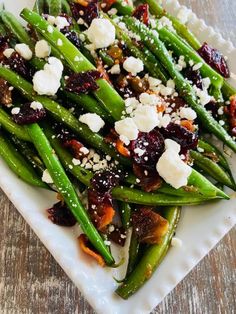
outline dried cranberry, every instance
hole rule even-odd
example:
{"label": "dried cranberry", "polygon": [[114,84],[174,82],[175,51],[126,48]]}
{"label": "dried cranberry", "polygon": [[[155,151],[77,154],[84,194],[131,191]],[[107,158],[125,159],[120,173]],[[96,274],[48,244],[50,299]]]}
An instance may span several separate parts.
{"label": "dried cranberry", "polygon": [[133,171],[139,180],[139,184],[144,191],[149,192],[155,191],[160,188],[163,182],[163,181],[157,172],[156,169],[152,169],[151,171],[147,170],[146,168],[135,163],[133,163]]}
{"label": "dried cranberry", "polygon": [[63,125],[59,124],[60,125],[56,124],[54,127],[55,131],[57,135],[57,138],[64,144],[66,142],[71,140],[76,137],[75,134],[73,134],[70,130],[66,129]]}
{"label": "dried cranberry", "polygon": [[102,0],[101,7],[101,8],[104,12],[108,12],[113,4],[116,3],[116,0]]}
{"label": "dried cranberry", "polygon": [[12,70],[13,70],[25,78],[30,79],[32,78],[33,74],[33,73],[32,69],[28,66],[26,62],[17,52],[13,52],[10,57],[10,58],[7,59],[6,64],[8,64]]}
{"label": "dried cranberry", "polygon": [[74,139],[70,139],[72,140],[67,140],[69,141],[64,142],[64,146],[70,149],[71,152],[74,158],[79,159],[81,159],[87,155],[88,154],[84,154],[81,150],[82,147],[84,147],[82,143],[81,144],[78,140]]}
{"label": "dried cranberry", "polygon": [[88,26],[91,24],[92,20],[98,17],[99,16],[98,7],[98,1],[94,0],[95,1],[88,2],[88,5],[84,6],[78,3],[71,2],[71,4],[70,4],[73,17],[77,20],[80,18],[82,18]]}
{"label": "dried cranberry", "polygon": [[210,102],[205,105],[205,109],[211,112],[212,116],[216,119],[218,118],[218,110],[219,108],[217,103],[215,102],[217,101],[211,100]]}
{"label": "dried cranberry", "polygon": [[107,235],[109,240],[110,240],[123,247],[125,245],[126,237],[126,232],[124,228],[122,227],[115,227],[114,231],[111,232]]}
{"label": "dried cranberry", "polygon": [[137,6],[133,13],[133,16],[139,20],[143,23],[147,25],[149,24],[149,5],[147,4],[141,4]]}
{"label": "dried cranberry", "polygon": [[217,49],[213,48],[210,46],[205,42],[202,46],[198,51],[198,52],[203,59],[211,66],[223,76],[226,78],[230,78],[230,74],[228,66],[226,61],[224,57]]}
{"label": "dried cranberry", "polygon": [[194,133],[179,125],[174,123],[169,123],[169,125],[165,128],[161,128],[161,132],[165,138],[169,138],[175,141],[180,144],[182,153],[186,153],[187,150],[196,148],[196,147],[198,143],[198,137],[197,133]]}
{"label": "dried cranberry", "polygon": [[79,49],[81,48],[81,42],[76,32],[74,31],[70,31],[67,29],[62,29],[61,31],[73,45]]}
{"label": "dried cranberry", "polygon": [[12,92],[10,88],[9,90],[9,85],[7,81],[1,78],[0,79],[0,103],[4,105],[8,105],[12,104]]}
{"label": "dried cranberry", "polygon": [[69,77],[66,81],[66,89],[71,92],[80,93],[88,93],[88,92],[97,90],[99,87],[96,82],[96,80],[102,77],[101,73],[99,71],[94,70],[80,73],[75,73],[69,76]]}
{"label": "dried cranberry", "polygon": [[18,114],[14,114],[13,117],[14,122],[18,124],[24,125],[25,124],[30,124],[35,123],[41,120],[46,117],[46,112],[44,108],[40,109],[36,109],[31,108],[31,103],[25,103],[20,107],[20,111]]}
{"label": "dried cranberry", "polygon": [[110,170],[105,170],[94,175],[91,181],[91,185],[98,193],[102,194],[109,191],[114,187],[119,184],[119,183],[123,178],[124,176],[121,170],[116,170],[108,169]]}
{"label": "dried cranberry", "polygon": [[4,36],[0,36],[0,61],[2,61],[6,58],[5,57],[3,53],[5,49],[9,48],[8,39],[8,37]]}
{"label": "dried cranberry", "polygon": [[172,112],[177,112],[180,108],[185,107],[186,103],[184,99],[180,97],[172,97],[168,98],[165,100],[166,104],[167,102],[170,106],[171,104]]}
{"label": "dried cranberry", "polygon": [[230,97],[230,101],[229,112],[228,111],[229,117],[229,122],[232,136],[236,136],[236,95],[234,95]]}
{"label": "dried cranberry", "polygon": [[[152,170],[156,168],[156,164],[158,160],[162,154],[164,150],[164,139],[162,135],[158,130],[155,129],[148,133],[140,132],[137,140],[132,141],[130,145],[131,154],[135,163],[142,166],[146,169],[148,169]],[[141,154],[136,151],[138,150],[136,149],[141,150]]]}
{"label": "dried cranberry", "polygon": [[191,81],[193,85],[195,85],[200,89],[204,88],[203,87],[202,81],[202,77],[199,69],[197,70],[193,70],[193,67],[189,67],[185,69],[184,73],[186,78],[190,81]]}
{"label": "dried cranberry", "polygon": [[76,220],[68,208],[65,203],[61,201],[55,204],[54,204],[52,208],[47,209],[48,214],[49,214],[48,218],[55,224],[62,226],[65,226],[70,227],[75,225],[76,224]]}

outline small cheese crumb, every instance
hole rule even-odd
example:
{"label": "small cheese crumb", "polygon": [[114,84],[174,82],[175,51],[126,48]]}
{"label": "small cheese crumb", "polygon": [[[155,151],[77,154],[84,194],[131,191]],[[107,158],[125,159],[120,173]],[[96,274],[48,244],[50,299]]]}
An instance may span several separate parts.
{"label": "small cheese crumb", "polygon": [[139,131],[144,132],[149,132],[159,125],[159,121],[158,114],[155,107],[153,106],[144,105],[144,106],[138,108],[134,111],[134,115],[133,119],[139,130]]}
{"label": "small cheese crumb", "polygon": [[79,159],[73,158],[72,161],[73,165],[75,165],[76,166],[81,164],[81,161]]}
{"label": "small cheese crumb", "polygon": [[173,237],[171,241],[171,246],[179,248],[182,247],[182,240],[176,237]]}
{"label": "small cheese crumb", "polygon": [[135,76],[138,73],[142,71],[143,71],[144,67],[143,61],[138,58],[133,57],[131,56],[126,59],[123,64],[123,68],[128,72]]}
{"label": "small cheese crumb", "polygon": [[94,43],[95,49],[108,47],[114,43],[115,39],[116,31],[115,33],[115,28],[112,24],[108,19],[98,18],[94,18],[90,26],[87,31],[87,34],[88,38],[93,45]]}
{"label": "small cheese crumb", "polygon": [[80,150],[80,152],[84,154],[85,155],[89,154],[89,150],[85,147],[81,147]]}
{"label": "small cheese crumb", "polygon": [[43,172],[42,181],[49,184],[52,184],[53,182],[51,175],[50,175],[48,170],[47,169]]}
{"label": "small cheese crumb", "polygon": [[198,70],[202,67],[203,63],[202,62],[198,62],[200,63],[195,64],[192,69],[194,70],[192,71],[197,71]]}
{"label": "small cheese crumb", "polygon": [[161,80],[158,79],[150,76],[149,75],[148,80],[149,84],[151,88],[154,87],[155,87],[161,84]]}
{"label": "small cheese crumb", "polygon": [[60,30],[66,27],[70,26],[70,25],[65,17],[59,16],[58,15],[55,19],[54,25],[55,24],[57,26],[58,30]]}
{"label": "small cheese crumb", "polygon": [[133,140],[137,139],[138,135],[138,129],[132,118],[125,118],[125,119],[115,122],[115,130],[119,135],[124,136],[130,141],[131,140]]}
{"label": "small cheese crumb", "polygon": [[84,123],[94,132],[99,132],[100,130],[105,124],[101,117],[98,115],[94,113],[85,113],[87,114],[80,115],[79,120],[80,122]]}
{"label": "small cheese crumb", "polygon": [[120,74],[121,68],[120,70],[120,65],[118,64],[116,64],[112,66],[109,72],[112,74]]}
{"label": "small cheese crumb", "polygon": [[15,50],[11,48],[8,48],[4,50],[3,54],[6,58],[10,58],[12,54]]}
{"label": "small cheese crumb", "polygon": [[193,109],[184,107],[183,106],[180,110],[180,117],[183,118],[190,120],[195,120],[197,118],[197,114],[196,113]]}
{"label": "small cheese crumb", "polygon": [[35,110],[40,110],[44,107],[43,106],[40,102],[34,101],[30,104],[30,108],[31,108]]}
{"label": "small cheese crumb", "polygon": [[17,44],[15,45],[15,49],[25,60],[29,60],[31,59],[33,55],[31,50],[28,45],[27,45],[23,43],[19,44]]}
{"label": "small cheese crumb", "polygon": [[15,115],[18,114],[19,114],[20,110],[20,108],[18,107],[16,107],[11,110],[11,114]]}
{"label": "small cheese crumb", "polygon": [[60,39],[58,39],[57,42],[57,46],[62,46],[63,44],[62,40]]}
{"label": "small cheese crumb", "polygon": [[55,23],[55,17],[50,15],[48,15],[47,18],[48,23],[52,25],[56,24]]}
{"label": "small cheese crumb", "polygon": [[135,148],[134,151],[134,153],[138,155],[139,157],[143,156],[143,155],[145,152],[146,151],[139,148]]}
{"label": "small cheese crumb", "polygon": [[51,48],[46,40],[41,40],[37,42],[35,46],[35,55],[39,58],[45,58],[49,56],[51,51]]}
{"label": "small cheese crumb", "polygon": [[53,33],[53,26],[51,25],[50,24],[47,28],[47,30],[49,33]]}
{"label": "small cheese crumb", "polygon": [[139,98],[140,102],[144,105],[155,106],[160,102],[160,98],[157,95],[153,94],[144,93],[140,94]]}

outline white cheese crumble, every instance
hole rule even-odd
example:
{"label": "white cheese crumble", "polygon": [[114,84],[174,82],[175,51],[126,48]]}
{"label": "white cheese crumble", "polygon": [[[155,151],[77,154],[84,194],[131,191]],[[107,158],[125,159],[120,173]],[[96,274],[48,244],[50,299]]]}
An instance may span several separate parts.
{"label": "white cheese crumble", "polygon": [[14,114],[19,114],[20,110],[20,108],[18,107],[16,107],[11,110],[11,114],[16,115]]}
{"label": "white cheese crumble", "polygon": [[108,19],[98,18],[94,18],[90,26],[87,31],[87,34],[88,38],[93,45],[94,43],[95,49],[108,47],[114,43],[115,39],[116,31],[115,33],[115,28],[112,24]]}
{"label": "white cheese crumble", "polygon": [[56,24],[55,23],[55,19],[56,19],[54,16],[48,15],[47,18],[48,23],[52,25]]}
{"label": "white cheese crumble", "polygon": [[125,118],[125,119],[115,122],[115,131],[121,136],[125,136],[129,141],[137,139],[138,135],[138,129],[132,118]]}
{"label": "white cheese crumble", "polygon": [[195,64],[192,69],[194,70],[192,71],[197,71],[198,70],[202,67],[203,63],[202,62],[198,62],[200,63]]}
{"label": "white cheese crumble", "polygon": [[8,48],[4,50],[3,54],[6,58],[10,58],[12,54],[15,50],[11,48]]}
{"label": "white cheese crumble", "polygon": [[169,139],[170,140],[165,140],[166,149],[158,161],[156,167],[157,171],[162,178],[168,183],[172,186],[177,189],[183,186],[187,185],[188,179],[192,171],[191,167],[186,164],[181,158],[179,155],[180,146],[176,143],[173,141]]}
{"label": "white cheese crumble", "polygon": [[120,70],[120,65],[118,64],[116,64],[112,66],[109,72],[112,74],[120,74],[121,68]]}
{"label": "white cheese crumble", "polygon": [[45,58],[49,56],[51,51],[51,47],[50,46],[46,40],[41,40],[37,42],[35,46],[35,53],[36,57],[41,58]]}
{"label": "white cheese crumble", "polygon": [[43,106],[40,102],[34,101],[30,104],[30,108],[31,108],[35,110],[40,110],[44,107]]}
{"label": "white cheese crumble", "polygon": [[51,96],[55,95],[58,90],[60,87],[60,82],[62,75],[63,69],[63,65],[60,60],[54,57],[50,57],[47,64],[45,64],[44,69],[36,72],[34,75],[33,80],[33,87],[36,92],[40,95],[46,95]]}
{"label": "white cheese crumble", "polygon": [[26,60],[30,60],[31,59],[33,55],[31,50],[28,45],[27,45],[23,43],[19,44],[17,44],[15,45],[15,49],[21,56],[22,57]]}
{"label": "white cheese crumble", "polygon": [[54,25],[55,24],[57,26],[58,30],[60,30],[64,28],[65,27],[70,26],[70,25],[65,17],[57,16],[55,19]]}
{"label": "white cheese crumble", "polygon": [[58,39],[57,42],[57,46],[62,46],[63,44],[62,40],[60,39]]}
{"label": "white cheese crumble", "polygon": [[43,173],[42,177],[42,181],[49,184],[52,184],[53,182],[51,175],[50,175],[48,170],[46,169]]}
{"label": "white cheese crumble", "polygon": [[140,94],[139,98],[140,102],[144,105],[154,106],[158,105],[159,101],[160,103],[160,99],[157,95],[153,94],[144,93]]}
{"label": "white cheese crumble", "polygon": [[181,107],[183,108],[180,108],[180,117],[183,118],[190,120],[195,120],[197,118],[197,114],[196,113],[193,109],[185,107]]}
{"label": "white cheese crumble", "polygon": [[50,24],[47,28],[47,30],[49,33],[53,33],[53,26],[51,25]]}
{"label": "white cheese crumble", "polygon": [[138,128],[141,132],[149,132],[155,128],[157,125],[158,127],[159,121],[158,114],[156,110],[156,107],[152,106],[145,105],[143,106],[138,108],[134,111],[134,115],[133,119]]}
{"label": "white cheese crumble", "polygon": [[150,76],[148,78],[148,82],[150,86],[150,88],[155,87],[161,84],[161,80],[158,79]]}
{"label": "white cheese crumble", "polygon": [[87,113],[79,116],[79,121],[85,124],[94,132],[99,132],[100,130],[105,124],[101,117],[98,115],[94,113]]}
{"label": "white cheese crumble", "polygon": [[144,67],[142,60],[139,59],[132,56],[130,56],[125,60],[123,64],[123,68],[128,72],[135,76],[138,73],[142,71],[143,71]]}
{"label": "white cheese crumble", "polygon": [[134,153],[138,155],[140,158],[145,152],[145,150],[143,150],[140,148],[135,148],[134,151]]}
{"label": "white cheese crumble", "polygon": [[176,237],[173,237],[171,241],[171,246],[179,248],[182,247],[182,240]]}

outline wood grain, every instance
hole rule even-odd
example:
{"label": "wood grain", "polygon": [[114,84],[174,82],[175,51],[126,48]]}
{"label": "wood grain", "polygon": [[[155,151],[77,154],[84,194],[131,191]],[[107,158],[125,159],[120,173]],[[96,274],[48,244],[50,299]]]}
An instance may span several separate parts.
{"label": "wood grain", "polygon": [[[40,313],[67,314],[82,313],[90,314],[94,312],[78,291],[37,238],[4,194],[0,190],[0,219],[1,223],[0,234],[0,314],[36,314]],[[236,245],[236,229],[234,228],[199,264],[154,310],[152,314],[174,314],[178,313],[215,314],[221,313],[230,314],[236,313],[236,303],[235,299],[236,289],[236,257],[235,253]],[[219,29],[223,36],[236,42],[236,0],[182,0],[181,3],[189,6],[210,25]]]}

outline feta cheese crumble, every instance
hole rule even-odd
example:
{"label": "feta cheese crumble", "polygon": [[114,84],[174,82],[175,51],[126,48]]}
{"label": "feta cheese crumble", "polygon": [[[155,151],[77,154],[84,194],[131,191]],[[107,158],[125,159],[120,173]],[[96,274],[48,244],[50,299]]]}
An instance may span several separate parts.
{"label": "feta cheese crumble", "polygon": [[182,240],[176,237],[173,237],[171,241],[171,246],[179,248],[182,247]]}
{"label": "feta cheese crumble", "polygon": [[183,118],[190,120],[195,120],[197,118],[197,114],[196,113],[193,109],[185,107],[182,107],[180,110],[180,117]]}
{"label": "feta cheese crumble", "polygon": [[137,139],[138,135],[138,129],[135,123],[132,118],[125,118],[125,119],[115,122],[115,131],[121,136],[125,136],[129,141]]}
{"label": "feta cheese crumble", "polygon": [[8,48],[4,50],[3,54],[6,58],[10,58],[12,54],[15,50],[11,48]]}
{"label": "feta cheese crumble", "polygon": [[114,43],[115,39],[115,28],[112,24],[108,19],[98,18],[94,18],[90,26],[87,31],[87,36],[90,41],[95,47],[95,49],[108,47]]}
{"label": "feta cheese crumble", "polygon": [[40,110],[44,107],[43,106],[40,102],[34,101],[30,104],[30,108],[31,108],[35,110]]}
{"label": "feta cheese crumble", "polygon": [[192,168],[185,163],[181,158],[179,155],[180,147],[180,145],[169,139],[167,143],[165,139],[165,141],[166,149],[158,161],[156,167],[157,171],[162,178],[168,183],[172,186],[177,189],[188,184],[188,178],[192,172]]}
{"label": "feta cheese crumble", "polygon": [[65,17],[59,16],[58,15],[55,19],[54,23],[57,27],[59,31],[60,30],[68,26],[70,26],[70,25]]}
{"label": "feta cheese crumble", "polygon": [[53,183],[53,181],[50,174],[49,173],[47,169],[43,172],[42,179],[42,181],[46,183],[51,184]]}
{"label": "feta cheese crumble", "polygon": [[143,71],[144,67],[143,61],[138,58],[133,57],[131,56],[126,59],[123,64],[123,68],[128,72],[135,76],[138,73],[142,71]]}
{"label": "feta cheese crumble", "polygon": [[23,58],[26,60],[30,60],[31,59],[33,55],[31,50],[28,45],[27,45],[23,43],[19,44],[17,44],[15,45],[15,49],[21,56]]}
{"label": "feta cheese crumble", "polygon": [[156,107],[152,106],[145,105],[143,106],[138,108],[134,111],[134,115],[133,119],[136,125],[141,132],[149,132],[155,128],[157,125],[158,127],[159,121],[158,114],[156,110]]}
{"label": "feta cheese crumble", "polygon": [[16,107],[11,110],[11,114],[16,115],[14,114],[19,114],[20,110],[20,108],[18,107]]}
{"label": "feta cheese crumble", "polygon": [[35,53],[36,57],[41,58],[45,58],[49,56],[51,51],[51,48],[46,40],[41,40],[37,42],[35,46]]}
{"label": "feta cheese crumble", "polygon": [[60,60],[54,57],[50,57],[47,64],[45,64],[44,69],[36,72],[34,75],[33,80],[33,87],[36,92],[40,95],[46,95],[51,96],[55,95],[58,90],[60,87],[60,82],[62,75],[63,69],[63,65]]}
{"label": "feta cheese crumble", "polygon": [[157,95],[153,94],[144,93],[140,94],[139,98],[140,102],[144,105],[154,106],[158,105],[159,101],[160,103],[160,99]]}
{"label": "feta cheese crumble", "polygon": [[112,66],[109,72],[112,74],[120,74],[121,69],[120,71],[120,65],[118,64],[116,64]]}
{"label": "feta cheese crumble", "polygon": [[99,132],[100,130],[105,124],[101,117],[98,115],[94,113],[87,113],[79,116],[79,121],[85,124],[94,132]]}

